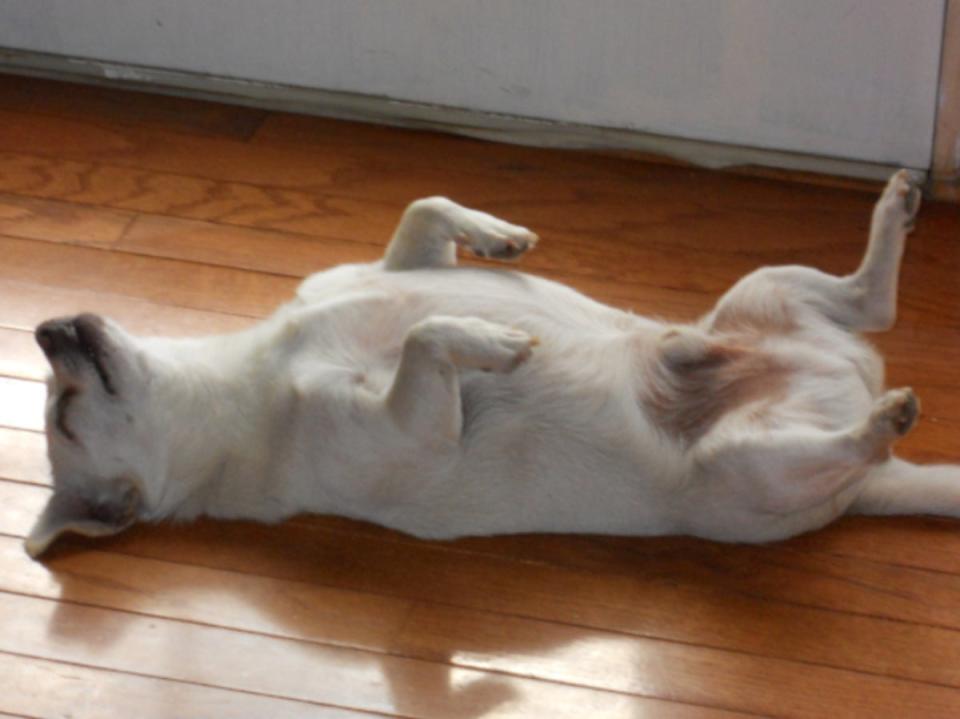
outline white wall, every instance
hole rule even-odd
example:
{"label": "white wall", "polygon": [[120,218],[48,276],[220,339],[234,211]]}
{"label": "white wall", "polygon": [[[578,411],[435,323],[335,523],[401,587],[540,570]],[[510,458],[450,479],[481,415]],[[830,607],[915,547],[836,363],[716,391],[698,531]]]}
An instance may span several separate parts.
{"label": "white wall", "polygon": [[930,163],[944,0],[0,0],[0,46],[309,87],[353,92],[502,113],[923,168]]}

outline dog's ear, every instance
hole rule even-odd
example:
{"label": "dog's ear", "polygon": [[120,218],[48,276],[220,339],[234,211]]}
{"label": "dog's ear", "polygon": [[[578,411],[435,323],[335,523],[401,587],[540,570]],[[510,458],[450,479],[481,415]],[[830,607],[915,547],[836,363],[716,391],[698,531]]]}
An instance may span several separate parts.
{"label": "dog's ear", "polygon": [[62,533],[71,532],[92,537],[108,536],[119,533],[133,524],[137,519],[142,499],[140,491],[135,483],[125,478],[117,478],[104,482],[97,482],[95,487],[84,489],[65,487],[56,489],[34,526],[25,542],[25,549],[30,556],[35,558],[45,551]]}

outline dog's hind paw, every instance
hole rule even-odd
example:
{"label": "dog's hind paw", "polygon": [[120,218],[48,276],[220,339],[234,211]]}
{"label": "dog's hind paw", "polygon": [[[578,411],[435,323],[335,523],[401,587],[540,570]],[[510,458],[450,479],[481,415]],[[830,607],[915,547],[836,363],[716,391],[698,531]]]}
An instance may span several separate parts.
{"label": "dog's hind paw", "polygon": [[877,205],[877,211],[882,212],[886,221],[895,223],[908,232],[914,228],[915,218],[920,207],[922,195],[917,176],[905,169],[901,169],[891,177]]}
{"label": "dog's hind paw", "polygon": [[871,413],[854,438],[863,448],[869,458],[875,461],[886,459],[889,455],[891,446],[895,441],[909,432],[915,424],[919,414],[919,403],[911,388],[903,388],[889,391],[875,401]]}
{"label": "dog's hind paw", "polygon": [[919,413],[919,403],[912,389],[908,388],[887,391],[875,404],[871,419],[876,429],[882,433],[893,437],[906,435],[914,425]]}

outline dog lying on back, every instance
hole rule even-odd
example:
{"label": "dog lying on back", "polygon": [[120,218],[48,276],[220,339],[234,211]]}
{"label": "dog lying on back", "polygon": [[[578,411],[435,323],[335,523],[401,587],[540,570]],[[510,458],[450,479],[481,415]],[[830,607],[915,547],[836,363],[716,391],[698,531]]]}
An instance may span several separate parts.
{"label": "dog lying on back", "polygon": [[381,262],[337,267],[305,279],[294,300],[250,330],[223,336],[170,339],[132,337],[114,323],[89,314],[41,323],[35,336],[51,365],[45,423],[55,490],[25,544],[37,556],[65,531],[94,536],[114,534],[137,522],[206,516],[275,522],[298,513],[330,513],[365,519],[427,538],[518,532],[582,532],[633,535],[689,534],[725,541],[769,541],[817,528],[846,513],[960,513],[960,466],[917,466],[891,457],[891,445],[913,425],[919,407],[910,389],[883,390],[883,363],[858,332],[887,330],[894,323],[899,263],[920,198],[907,171],[893,176],[874,210],[867,252],[857,272],[840,278],[798,265],[760,269],[741,280],[699,322],[674,326],[606,307],[554,282],[507,270],[456,268],[457,245],[486,258],[513,259],[532,248],[538,238],[527,230],[439,197],[416,201],[407,209]]}

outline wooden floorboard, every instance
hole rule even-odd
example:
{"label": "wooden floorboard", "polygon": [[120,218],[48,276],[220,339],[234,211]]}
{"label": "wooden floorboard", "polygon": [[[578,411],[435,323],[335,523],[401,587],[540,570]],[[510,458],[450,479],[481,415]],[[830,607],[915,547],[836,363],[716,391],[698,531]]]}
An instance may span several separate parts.
{"label": "wooden floorboard", "polygon": [[[320,587],[313,584],[263,579],[246,573],[234,573],[94,551],[53,560],[45,569],[24,559],[18,541],[0,539],[0,575],[16,579],[0,587],[4,591],[193,622],[411,657],[463,667],[488,669],[609,690],[636,693],[652,692],[699,702],[721,701],[769,715],[788,703],[784,696],[743,695],[744,688],[780,675],[789,684],[791,675],[800,672],[831,692],[810,705],[805,682],[799,682],[789,703],[791,716],[821,716],[855,700],[861,691],[879,692],[885,702],[901,703],[910,686],[881,677],[871,678],[815,666],[646,639],[523,618]],[[956,682],[956,669],[945,664],[941,650],[950,648],[948,633],[866,622],[862,636],[882,644],[877,661],[890,663],[887,672],[894,675],[899,667],[910,673]],[[903,653],[919,630],[927,649],[921,657]],[[847,635],[840,640],[855,645],[860,637],[848,633],[858,625],[848,620]],[[635,672],[624,676],[616,668],[630,664]],[[629,656],[645,658],[639,665],[624,659]],[[215,604],[208,600],[210,593],[224,598]],[[302,607],[317,608],[303,617]],[[937,703],[925,706],[936,713]]]}
{"label": "wooden floorboard", "polygon": [[[499,716],[609,717],[651,714],[681,717],[725,716],[722,710],[550,681],[460,667],[453,669],[444,664],[247,632],[238,632],[214,626],[96,608],[64,601],[55,602],[22,595],[0,593],[0,651],[24,653],[29,649],[43,653],[38,658],[92,666],[115,671],[131,671],[170,680],[311,702],[414,717],[482,715],[495,706]],[[949,690],[935,689],[927,706],[936,710]]]}
{"label": "wooden floorboard", "polygon": [[108,247],[118,242],[125,234],[127,228],[136,218],[135,213],[105,210],[101,207],[90,207],[69,203],[0,194],[0,234],[25,239],[36,239],[94,246]]}
{"label": "wooden floorboard", "polygon": [[75,313],[78,306],[88,311],[109,315],[139,334],[158,334],[167,333],[181,335],[230,331],[249,326],[255,318],[235,314],[214,312],[161,304],[104,290],[44,286],[16,280],[6,280],[0,277],[0,292],[3,296],[3,317],[0,327],[32,333],[34,327],[45,319]]}
{"label": "wooden floorboard", "polygon": [[[31,327],[49,317],[90,310],[111,316],[138,334],[186,334],[231,331],[248,325],[291,296],[300,278],[317,268],[376,259],[407,201],[441,193],[532,227],[543,239],[523,268],[570,284],[604,301],[662,316],[692,318],[741,275],[763,264],[806,263],[837,273],[854,268],[865,241],[874,194],[857,189],[801,185],[581,153],[501,146],[459,138],[21,78],[0,77],[0,551],[0,716],[582,717],[883,716],[956,717],[960,709],[960,524],[932,518],[846,519],[824,531],[766,547],[725,546],[685,538],[637,539],[548,536],[483,538],[427,543],[376,527],[337,518],[296,518],[276,528],[230,521],[141,527],[106,541],[69,540],[42,565],[26,558],[20,543],[50,491],[42,428],[44,360],[32,341]],[[924,403],[924,420],[901,448],[910,458],[957,462],[960,427],[960,210],[947,204],[924,207],[904,264],[900,323],[876,341],[888,358],[890,384],[915,386]]]}
{"label": "wooden floorboard", "polygon": [[106,716],[133,717],[140,719],[169,719],[173,717],[216,717],[226,719],[248,719],[252,717],[276,717],[280,719],[367,719],[383,715],[312,703],[267,696],[245,691],[232,691],[190,682],[171,681],[124,671],[111,671],[75,663],[52,661],[30,656],[0,652],[0,703],[15,714],[0,713],[0,717],[14,716],[47,719],[51,717],[69,717],[73,719],[101,719]]}

